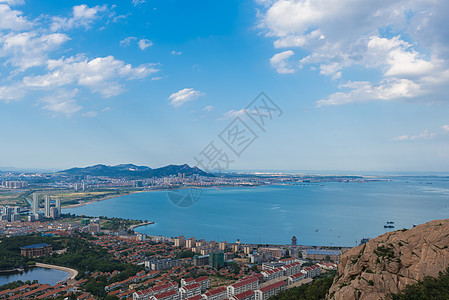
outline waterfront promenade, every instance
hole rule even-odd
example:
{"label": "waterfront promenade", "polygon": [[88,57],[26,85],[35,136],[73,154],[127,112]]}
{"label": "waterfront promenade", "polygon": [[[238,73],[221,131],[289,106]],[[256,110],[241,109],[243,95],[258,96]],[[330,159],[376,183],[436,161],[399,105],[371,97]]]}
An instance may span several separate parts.
{"label": "waterfront promenade", "polygon": [[69,277],[67,278],[67,282],[70,283],[70,281],[74,281],[75,277],[78,275],[78,271],[74,269],[69,268],[60,266],[45,264],[36,262],[35,266],[38,267],[50,269],[53,269],[67,272],[69,273]]}
{"label": "waterfront promenade", "polygon": [[135,224],[130,226],[129,229],[132,230],[133,230],[138,227],[149,225],[154,224],[154,222],[142,222],[144,223]]}

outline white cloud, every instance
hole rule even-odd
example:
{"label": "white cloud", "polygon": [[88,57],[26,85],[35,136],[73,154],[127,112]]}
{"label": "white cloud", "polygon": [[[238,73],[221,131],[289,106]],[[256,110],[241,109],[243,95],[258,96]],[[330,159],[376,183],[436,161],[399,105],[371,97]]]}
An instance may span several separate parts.
{"label": "white cloud", "polygon": [[182,53],[182,51],[176,51],[175,50],[171,51],[171,54],[174,55],[181,55]]}
{"label": "white cloud", "polygon": [[224,120],[239,117],[243,117],[245,115],[248,110],[249,109],[242,109],[238,110],[230,110],[225,113],[222,118],[218,119],[220,120]]}
{"label": "white cloud", "polygon": [[348,82],[339,86],[342,89],[349,90],[331,94],[327,99],[323,99],[316,102],[317,106],[334,105],[338,105],[359,102],[365,102],[375,100],[379,100],[386,101],[413,97],[419,93],[420,87],[412,81],[405,79],[391,79],[387,80],[384,80],[378,84],[374,85],[368,81]]}
{"label": "white cloud", "polygon": [[337,79],[341,77],[341,73],[340,68],[341,70],[341,65],[337,63],[332,63],[330,64],[326,64],[320,65],[320,74],[321,74],[333,77],[331,78],[333,79]]}
{"label": "white cloud", "polygon": [[181,106],[187,102],[192,101],[197,99],[201,96],[205,94],[192,88],[185,88],[175,93],[174,93],[169,96],[170,104],[176,107],[177,107]]}
{"label": "white cloud", "polygon": [[423,133],[416,135],[404,135],[393,138],[393,140],[398,141],[403,141],[422,140],[427,140],[434,139],[436,135],[435,133],[431,133],[427,130],[426,129]]}
{"label": "white cloud", "polygon": [[78,91],[77,89],[71,90],[73,91],[60,90],[53,94],[49,96],[42,98],[41,100],[44,104],[43,109],[48,111],[54,115],[52,116],[62,115],[66,115],[64,116],[71,117],[75,113],[82,109],[73,98],[77,95]]}
{"label": "white cloud", "polygon": [[138,43],[139,48],[142,50],[144,50],[149,47],[153,45],[153,44],[150,40],[146,39],[141,39]]}
{"label": "white cloud", "polygon": [[135,6],[137,6],[142,4],[146,2],[146,0],[132,0],[132,4]]}
{"label": "white cloud", "polygon": [[282,74],[293,73],[295,72],[295,69],[288,63],[288,59],[295,54],[293,51],[289,50],[282,52],[274,55],[270,60],[271,65],[275,68],[277,72]]}
{"label": "white cloud", "polygon": [[444,131],[445,131],[449,132],[449,125],[446,124],[441,127]]}
{"label": "white cloud", "polygon": [[7,57],[7,62],[21,71],[23,71],[31,67],[44,65],[47,59],[48,53],[59,48],[64,43],[69,40],[68,36],[60,33],[48,34],[40,34],[35,31],[28,31],[30,32],[14,33],[10,33],[0,37],[0,57]]}
{"label": "white cloud", "polygon": [[58,17],[53,17],[53,22],[50,28],[54,31],[63,30],[68,30],[73,28],[82,27],[89,28],[93,22],[101,17],[101,13],[107,11],[107,5],[99,5],[92,7],[82,4],[83,5],[74,6],[72,9],[72,18]]}
{"label": "white cloud", "polygon": [[[63,115],[70,116],[83,109],[75,99],[75,95],[90,92],[98,93],[105,98],[121,94],[125,89],[124,81],[150,77],[158,71],[156,64],[144,64],[137,66],[132,66],[111,56],[99,57],[90,59],[83,55],[75,55],[68,57],[61,57],[57,52],[63,44],[70,40],[70,36],[60,31],[76,28],[88,28],[101,18],[106,17],[112,20],[116,15],[114,11],[115,6],[99,5],[90,7],[85,4],[74,6],[70,16],[39,16],[33,19],[25,17],[22,11],[11,9],[9,5],[24,4],[22,0],[0,0],[0,63],[3,67],[2,72],[4,76],[0,88],[0,101],[7,102],[21,99],[31,95],[39,101],[40,107],[54,115]],[[142,50],[152,45],[150,40],[142,40],[137,44]],[[126,46],[138,38],[130,37],[121,42],[121,46]],[[82,115],[91,117],[97,112],[87,111]],[[50,32],[47,27],[56,32]],[[71,51],[74,49],[61,49]]]}
{"label": "white cloud", "polygon": [[6,4],[14,6],[15,5],[21,5],[25,4],[25,1],[23,0],[0,0],[0,3],[6,3]]}
{"label": "white cloud", "polygon": [[[390,99],[413,98],[425,101],[432,101],[436,98],[443,100],[448,91],[449,81],[449,29],[444,26],[449,10],[449,1],[416,0],[378,1],[367,2],[355,0],[290,0],[256,1],[264,5],[259,12],[260,27],[273,42],[274,48],[290,48],[286,51],[292,51],[296,48],[301,48],[300,53],[305,53],[303,57],[289,64],[279,58],[281,65],[271,63],[278,72],[289,73],[306,65],[335,80],[341,79],[347,70],[352,67],[378,70],[381,79],[366,84],[365,94],[377,94],[378,96],[364,97],[373,100],[385,100],[386,94],[373,92],[373,89],[388,90],[391,82],[397,82],[394,88],[405,88],[402,93],[392,92]],[[340,92],[329,96],[328,100],[340,98],[340,101],[329,101],[338,104],[361,101],[350,97],[359,95],[350,89],[349,93]]]}
{"label": "white cloud", "polygon": [[49,60],[47,66],[49,73],[42,75],[24,77],[23,82],[26,87],[33,88],[49,89],[63,86],[71,84],[75,84],[89,88],[94,92],[98,92],[104,97],[109,97],[117,95],[123,92],[123,88],[118,79],[142,79],[158,71],[153,65],[142,65],[135,67],[116,59],[112,56],[100,57],[90,60],[83,56],[76,57],[64,58],[57,60]]}
{"label": "white cloud", "polygon": [[128,37],[124,39],[121,41],[120,42],[120,46],[125,47],[129,46],[132,41],[137,40],[137,38],[135,37],[130,36],[132,37]]}
{"label": "white cloud", "polygon": [[203,108],[203,111],[209,112],[213,110],[213,106],[207,106]]}
{"label": "white cloud", "polygon": [[[22,12],[17,10],[13,10],[6,4],[1,4],[3,2],[0,2],[0,26],[0,30],[8,29],[17,31],[20,30],[30,29],[33,24],[24,17],[22,16]],[[5,1],[9,4],[15,4],[9,2],[15,2],[13,1]]]}
{"label": "white cloud", "polygon": [[374,36],[369,39],[367,46],[368,50],[367,52],[372,62],[371,63],[386,67],[385,76],[391,76],[410,77],[428,74],[433,71],[435,68],[434,64],[419,57],[419,53],[412,49],[410,44],[400,39],[400,35],[389,39],[376,36]]}
{"label": "white cloud", "polygon": [[[152,41],[151,41],[147,39],[142,39],[137,42],[138,47],[142,50],[144,50],[147,48],[152,46],[153,45]],[[137,38],[132,36],[126,38],[121,41],[120,42],[120,46],[125,47],[129,46],[131,43],[137,40]]]}
{"label": "white cloud", "polygon": [[25,92],[19,85],[16,85],[12,86],[0,86],[0,100],[5,101],[3,102],[8,102],[21,99],[25,96]]}

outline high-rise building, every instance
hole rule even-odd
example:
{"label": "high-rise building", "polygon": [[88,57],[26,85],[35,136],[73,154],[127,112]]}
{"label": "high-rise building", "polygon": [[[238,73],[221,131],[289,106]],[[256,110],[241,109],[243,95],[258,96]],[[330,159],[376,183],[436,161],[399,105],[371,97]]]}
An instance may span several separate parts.
{"label": "high-rise building", "polygon": [[213,253],[209,254],[209,265],[215,268],[219,267],[223,267],[224,265],[224,253],[222,252],[218,252],[220,253]]}
{"label": "high-rise building", "polygon": [[219,245],[219,250],[224,251],[225,251],[225,250],[227,246],[226,240],[225,242],[220,242]]}
{"label": "high-rise building", "polygon": [[246,245],[245,247],[244,245],[244,253],[248,255],[252,253],[253,249],[253,247],[251,246]]}
{"label": "high-rise building", "polygon": [[56,201],[56,207],[58,211],[59,216],[61,213],[61,199],[57,198]]}
{"label": "high-rise building", "polygon": [[184,247],[185,245],[185,238],[184,236],[180,236],[174,239],[174,243],[175,247]]}
{"label": "high-rise building", "polygon": [[11,220],[11,222],[15,221],[19,221],[20,219],[20,214],[16,213],[13,213],[11,216],[10,222]]}
{"label": "high-rise building", "polygon": [[60,218],[59,217],[59,212],[57,208],[55,207],[51,207],[50,210],[50,217],[54,219]]}
{"label": "high-rise building", "polygon": [[186,248],[192,248],[196,246],[196,238],[194,237],[192,237],[186,240]]}
{"label": "high-rise building", "polygon": [[51,217],[50,212],[50,197],[51,196],[47,195],[45,197],[45,211],[44,215],[46,218],[50,218]]}
{"label": "high-rise building", "polygon": [[39,195],[36,193],[34,193],[33,196],[33,214],[37,214],[39,209]]}
{"label": "high-rise building", "polygon": [[90,223],[88,226],[88,232],[91,233],[96,233],[100,232],[101,228],[100,229],[100,224],[98,223]]}

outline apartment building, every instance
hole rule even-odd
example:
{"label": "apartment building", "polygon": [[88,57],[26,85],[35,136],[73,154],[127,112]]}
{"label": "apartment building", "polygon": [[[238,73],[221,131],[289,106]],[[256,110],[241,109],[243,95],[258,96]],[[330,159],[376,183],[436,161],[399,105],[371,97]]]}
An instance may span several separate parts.
{"label": "apartment building", "polygon": [[254,290],[258,289],[259,285],[259,280],[255,277],[251,277],[251,278],[237,282],[227,287],[227,294],[228,298],[230,298],[235,295],[245,292],[249,290]]}

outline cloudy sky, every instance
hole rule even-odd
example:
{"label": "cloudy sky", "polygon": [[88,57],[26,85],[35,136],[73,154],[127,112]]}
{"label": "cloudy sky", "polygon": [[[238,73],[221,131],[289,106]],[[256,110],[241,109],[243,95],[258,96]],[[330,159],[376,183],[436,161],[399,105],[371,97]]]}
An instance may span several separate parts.
{"label": "cloudy sky", "polygon": [[[449,13],[449,2],[440,0],[391,1],[319,0],[252,0],[238,1],[126,0],[112,3],[95,1],[0,0],[0,121],[1,129],[0,166],[26,168],[63,168],[101,163],[109,164],[132,163],[157,167],[168,164],[197,164],[199,156],[209,153],[211,142],[221,155],[226,154],[229,169],[267,170],[325,170],[389,172],[449,172],[449,27],[446,20]],[[241,121],[252,134],[251,142],[241,151],[232,151],[224,139],[224,131]],[[249,104],[264,91],[278,111],[272,114],[269,110],[263,128],[250,116],[258,108]]]}

